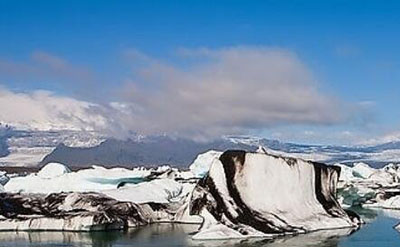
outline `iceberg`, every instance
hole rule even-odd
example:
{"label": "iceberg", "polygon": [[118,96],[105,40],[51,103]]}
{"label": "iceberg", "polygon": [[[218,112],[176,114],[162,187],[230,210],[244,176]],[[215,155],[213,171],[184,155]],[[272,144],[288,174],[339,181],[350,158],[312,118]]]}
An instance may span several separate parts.
{"label": "iceberg", "polygon": [[400,210],[400,189],[398,189],[390,193],[390,191],[379,191],[373,199],[367,201],[363,206],[365,207],[372,208],[391,209],[396,210]]}
{"label": "iceberg", "polygon": [[139,226],[154,222],[186,222],[184,217],[176,218],[176,213],[187,200],[198,179],[194,180],[192,172],[182,171],[165,166],[152,169],[138,168],[133,169],[117,168],[108,169],[98,166],[73,172],[67,167],[58,163],[52,163],[43,167],[39,172],[24,176],[13,176],[4,188],[0,185],[0,194],[0,230],[59,230],[88,231],[116,229]]}
{"label": "iceberg", "polygon": [[[77,181],[67,181],[77,175],[72,172],[51,178],[44,179],[36,174],[26,176],[24,182],[42,182],[42,191],[36,183],[31,190],[36,192],[12,193],[14,192],[0,193],[0,230],[47,230],[90,231],[116,229],[124,229],[128,227],[135,227],[157,222],[185,222],[185,217],[176,217],[177,213],[187,200],[195,185],[191,180],[175,179],[167,177],[180,177],[171,170],[154,169],[150,173],[140,168],[137,173],[143,175],[148,174],[142,182],[137,184],[131,183],[114,184],[112,189],[105,189],[99,185],[98,191],[83,192],[78,183],[75,188],[69,184]],[[64,190],[78,189],[76,191],[49,193],[41,192],[54,190],[54,188],[47,189],[48,185],[60,185],[64,182]],[[114,170],[110,174],[117,174],[123,170]],[[95,170],[113,170],[96,167]],[[85,184],[81,184],[85,190],[90,188]],[[25,184],[21,187],[27,188],[30,186]],[[96,171],[97,176],[101,172]]]}
{"label": "iceberg", "polygon": [[351,167],[345,165],[337,164],[337,166],[340,166],[343,173],[340,175],[338,187],[338,195],[340,203],[345,207],[358,206],[378,208],[396,209],[400,209],[400,205],[396,197],[400,195],[399,179],[400,180],[399,165],[389,164],[382,168],[378,169],[373,168],[364,163],[359,163]]}
{"label": "iceberg", "polygon": [[61,176],[67,173],[71,172],[71,170],[66,166],[60,163],[47,163],[37,174],[37,176],[41,178],[49,179]]}
{"label": "iceberg", "polygon": [[3,186],[11,179],[6,175],[6,172],[0,171],[0,185]]}
{"label": "iceberg", "polygon": [[260,153],[253,153],[231,150],[223,153],[220,158],[213,161],[209,173],[196,186],[191,196],[189,208],[190,214],[201,216],[204,220],[200,229],[192,238],[197,239],[215,239],[261,237],[271,237],[283,234],[296,234],[322,230],[344,228],[358,228],[362,222],[359,216],[352,212],[343,209],[335,198],[336,192],[336,187],[340,171],[339,167],[329,166],[319,163],[305,161],[301,159],[290,158]]}
{"label": "iceberg", "polygon": [[27,193],[40,193],[45,194],[67,192],[97,192],[114,189],[123,184],[135,184],[147,181],[150,176],[164,173],[172,168],[165,166],[154,169],[137,168],[133,169],[119,168],[112,168],[108,169],[100,166],[92,166],[92,168],[84,169],[74,172],[70,172],[66,166],[54,163],[45,166],[36,174],[30,174],[26,176],[22,176],[12,177],[8,183],[4,186],[6,191],[16,193],[20,192]]}
{"label": "iceberg", "polygon": [[217,160],[222,153],[223,152],[212,150],[209,151],[198,155],[191,165],[189,167],[190,171],[195,175],[193,176],[200,178],[205,176],[209,170],[211,165],[216,158]]}
{"label": "iceberg", "polygon": [[[89,231],[103,229],[117,229],[156,222],[196,223],[202,226],[192,239],[239,239],[252,237],[273,238],[278,235],[289,235],[341,228],[353,230],[363,222],[357,215],[346,209],[356,206],[367,208],[400,209],[400,165],[390,164],[377,170],[364,163],[359,163],[352,166],[337,164],[330,166],[297,158],[283,156],[260,147],[256,152],[233,151],[221,152],[211,150],[203,154],[199,154],[188,170],[181,170],[167,166],[152,168],[106,168],[99,166],[73,171],[61,163],[50,163],[41,168],[38,172],[26,175],[0,173],[0,212],[0,229],[19,230],[62,230]],[[137,222],[119,215],[108,215],[107,202],[136,208],[141,219]],[[110,220],[100,223],[95,220],[101,214]],[[3,210],[11,203],[13,210]],[[57,210],[49,206],[53,203],[57,204]],[[101,199],[105,204],[97,202]],[[47,210],[52,210],[49,215]],[[25,207],[31,205],[30,209]]]}
{"label": "iceberg", "polygon": [[369,178],[375,171],[375,169],[370,167],[368,164],[362,163],[355,163],[352,169],[353,170],[353,174],[356,178],[357,177],[365,179]]}
{"label": "iceberg", "polygon": [[339,182],[345,182],[343,183],[350,182],[356,180],[360,180],[360,178],[354,176],[352,168],[348,166],[343,164],[337,164],[339,163],[333,165],[341,168],[341,170],[339,178]]}
{"label": "iceberg", "polygon": [[138,184],[129,184],[125,186],[118,188],[110,190],[103,190],[102,193],[110,197],[119,201],[127,201],[137,203],[148,203],[152,202],[157,203],[163,203],[178,202],[185,199],[184,198],[194,186],[193,184],[183,184],[171,179],[156,179],[151,181]]}
{"label": "iceberg", "polygon": [[141,207],[136,204],[128,202],[120,202],[100,194],[96,193],[60,193],[50,194],[46,196],[8,193],[2,193],[0,196],[0,230],[49,230],[88,231],[118,229],[144,225],[149,223],[149,218],[144,217]]}

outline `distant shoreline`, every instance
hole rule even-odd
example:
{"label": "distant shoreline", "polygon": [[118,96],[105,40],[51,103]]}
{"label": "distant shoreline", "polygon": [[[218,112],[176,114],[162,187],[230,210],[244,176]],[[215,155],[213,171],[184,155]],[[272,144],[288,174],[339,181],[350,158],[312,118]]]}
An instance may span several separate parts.
{"label": "distant shoreline", "polygon": [[[0,171],[4,171],[8,174],[25,174],[36,173],[43,167],[37,166],[32,167],[14,166],[0,166]],[[78,167],[68,167],[73,171],[77,171],[86,168]]]}

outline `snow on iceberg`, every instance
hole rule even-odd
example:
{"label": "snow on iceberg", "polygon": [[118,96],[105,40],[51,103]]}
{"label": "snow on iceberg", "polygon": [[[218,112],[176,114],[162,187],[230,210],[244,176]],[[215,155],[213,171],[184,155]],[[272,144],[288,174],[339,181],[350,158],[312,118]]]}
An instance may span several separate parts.
{"label": "snow on iceberg", "polygon": [[201,180],[194,189],[189,206],[191,214],[203,216],[204,221],[198,233],[193,236],[194,239],[244,238],[251,237],[270,236],[276,234],[288,234],[303,233],[317,230],[358,227],[361,223],[361,219],[353,212],[343,210],[335,198],[336,186],[340,171],[340,167],[330,167],[323,164],[259,153],[247,153],[243,151],[226,151],[212,164],[208,175]]}
{"label": "snow on iceberg", "polygon": [[[121,202],[144,203],[159,203],[163,204],[174,203],[178,205],[182,204],[194,188],[196,180],[195,181],[183,179],[179,171],[166,166],[153,169],[136,168],[132,170],[121,168],[114,168],[108,169],[103,167],[95,166],[89,169],[85,169],[75,172],[63,173],[59,172],[59,167],[51,166],[49,167],[58,169],[49,169],[52,176],[38,176],[45,167],[37,174],[33,174],[23,177],[14,177],[6,184],[5,191],[11,193],[38,194],[45,195],[53,193],[74,192],[96,192],[113,199]],[[184,176],[188,176],[185,172]]]}
{"label": "snow on iceberg", "polygon": [[105,190],[109,190],[117,188],[119,184],[130,183],[138,183],[147,181],[147,177],[153,174],[158,174],[167,171],[170,167],[160,167],[156,169],[152,169],[136,168],[131,170],[124,168],[112,168],[108,169],[100,166],[93,166],[92,168],[84,169],[74,172],[65,172],[64,167],[51,165],[50,167],[46,166],[37,174],[31,174],[26,176],[12,177],[9,182],[5,185],[5,191],[10,192],[39,193],[44,194],[66,192],[99,192]]}
{"label": "snow on iceberg", "polygon": [[348,182],[360,179],[354,176],[352,167],[347,166],[347,165],[337,163],[333,165],[341,168],[340,176],[339,177],[339,181],[342,182]]}
{"label": "snow on iceberg", "polygon": [[[129,184],[125,186],[115,189],[109,190],[103,190],[102,193],[110,197],[119,201],[128,201],[138,203],[147,203],[151,202],[158,203],[168,203],[174,201],[178,201],[182,200],[184,196],[187,196],[188,190],[193,189],[194,185],[187,184],[183,184],[175,181],[171,179],[156,179],[151,181],[138,184]],[[184,186],[187,186],[187,189],[185,190]]]}
{"label": "snow on iceberg", "polygon": [[389,190],[378,190],[373,198],[372,198],[368,200],[364,203],[363,207],[370,208],[376,208],[387,209],[400,210],[400,189],[396,189],[391,191]]}
{"label": "snow on iceberg", "polygon": [[352,166],[353,174],[356,178],[357,177],[365,179],[369,178],[375,171],[375,169],[370,167],[368,164],[362,163],[355,163],[353,167]]}
{"label": "snow on iceberg", "polygon": [[60,163],[47,163],[37,174],[37,176],[41,178],[49,179],[61,176],[67,173],[71,172],[71,171],[67,166]]}
{"label": "snow on iceberg", "polygon": [[395,184],[400,182],[400,164],[395,164],[391,163],[380,169],[390,174],[393,176]]}
{"label": "snow on iceberg", "polygon": [[352,167],[342,164],[335,164],[335,166],[341,167],[341,173],[339,179],[340,182],[350,183],[363,181],[367,181],[371,183],[378,183],[382,185],[388,185],[398,183],[400,179],[400,165],[389,164],[381,169],[376,169],[371,167],[367,164],[363,163],[355,163]]}
{"label": "snow on iceberg", "polygon": [[211,150],[204,153],[198,155],[194,161],[189,167],[190,171],[195,175],[193,176],[200,178],[205,176],[209,170],[211,165],[216,158],[217,160],[222,153],[223,152],[212,150]]}

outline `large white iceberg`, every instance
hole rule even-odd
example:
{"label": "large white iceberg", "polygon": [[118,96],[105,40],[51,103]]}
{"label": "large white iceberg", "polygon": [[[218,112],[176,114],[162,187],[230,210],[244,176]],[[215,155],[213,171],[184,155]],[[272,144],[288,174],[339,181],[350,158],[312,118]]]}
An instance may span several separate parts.
{"label": "large white iceberg", "polygon": [[193,238],[198,239],[267,237],[273,234],[292,234],[309,232],[319,230],[358,227],[361,223],[360,218],[354,213],[343,210],[335,198],[336,188],[340,168],[327,166],[319,163],[308,162],[300,159],[286,158],[260,153],[247,153],[243,151],[227,151],[218,159],[214,161],[207,176],[199,182],[192,195],[190,205],[190,213],[201,216],[205,219],[200,230]]}

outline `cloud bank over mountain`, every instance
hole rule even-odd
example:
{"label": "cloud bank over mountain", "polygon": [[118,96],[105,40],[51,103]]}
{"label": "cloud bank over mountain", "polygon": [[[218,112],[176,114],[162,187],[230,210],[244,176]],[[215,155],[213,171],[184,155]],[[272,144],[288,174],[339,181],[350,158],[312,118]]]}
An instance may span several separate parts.
{"label": "cloud bank over mountain", "polygon": [[22,129],[49,130],[61,130],[65,129],[72,130],[87,130],[89,131],[100,130],[108,128],[108,124],[106,116],[98,113],[98,109],[103,108],[101,106],[91,103],[74,99],[69,97],[58,96],[46,91],[36,91],[25,93],[16,93],[3,88],[0,91],[0,121]]}
{"label": "cloud bank over mountain", "polygon": [[[3,88],[0,92],[0,120],[8,123],[36,128],[81,129],[101,131],[109,135],[121,137],[133,132],[143,134],[164,134],[201,139],[206,139],[228,134],[243,134],[256,131],[279,125],[332,125],[347,122],[355,107],[322,90],[310,69],[291,51],[261,47],[232,47],[218,50],[202,49],[193,50],[181,49],[178,53],[177,62],[166,62],[155,59],[139,52],[127,52],[130,58],[131,74],[110,93],[110,98],[97,102],[56,95],[46,91],[16,92]],[[86,73],[64,60],[43,52],[33,54],[31,59],[36,63],[45,64],[53,76],[74,78],[76,74],[80,79],[85,78]],[[8,76],[15,74],[18,66],[14,66]]]}
{"label": "cloud bank over mountain", "polygon": [[346,114],[340,106],[344,103],[321,91],[310,70],[293,54],[287,51],[273,49],[240,47],[220,50],[207,50],[185,51],[184,56],[203,61],[183,68],[150,60],[150,62],[139,71],[146,83],[146,87],[151,86],[152,90],[139,88],[133,82],[124,89],[124,101],[134,114],[126,124],[133,124],[131,128],[150,133],[178,133],[190,136],[212,136],[222,134],[245,132],[254,129],[261,129],[280,124],[334,124],[345,120]]}

